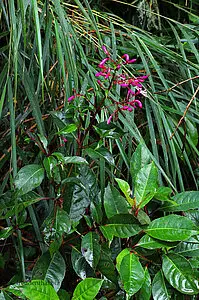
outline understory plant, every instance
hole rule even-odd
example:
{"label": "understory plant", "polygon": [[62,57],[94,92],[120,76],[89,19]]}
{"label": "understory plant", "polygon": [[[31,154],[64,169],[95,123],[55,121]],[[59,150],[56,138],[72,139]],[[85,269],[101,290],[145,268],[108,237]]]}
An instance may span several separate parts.
{"label": "understory plant", "polygon": [[[198,83],[197,16],[190,12],[190,18],[195,18],[194,25],[183,24],[160,15],[156,0],[152,3],[153,23],[161,29],[161,17],[170,36],[162,32],[157,36],[126,22],[117,16],[91,9],[88,1],[35,1],[0,1],[1,38],[3,42],[0,54],[3,62],[0,74],[0,128],[1,146],[0,167],[1,171],[0,204],[0,300],[17,299],[64,299],[139,299],[196,299],[199,292],[199,236],[198,148],[198,112],[197,103]],[[136,1],[136,7],[149,7],[142,1]]]}

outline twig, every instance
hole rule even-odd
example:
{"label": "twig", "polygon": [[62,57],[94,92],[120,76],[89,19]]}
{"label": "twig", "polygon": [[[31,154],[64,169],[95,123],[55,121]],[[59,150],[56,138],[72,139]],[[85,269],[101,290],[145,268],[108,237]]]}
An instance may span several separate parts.
{"label": "twig", "polygon": [[180,119],[174,131],[170,137],[170,139],[172,139],[179,127],[185,118],[186,114],[187,114],[188,110],[196,96],[199,90],[199,85],[196,90],[191,99],[186,107],[185,111],[184,111],[183,115]]}
{"label": "twig", "polygon": [[195,76],[191,78],[189,78],[172,86],[171,88],[167,89],[157,92],[153,93],[156,94],[160,94],[165,92],[169,92],[174,89],[174,88],[180,86],[178,85],[182,85],[182,84],[187,82],[191,80],[193,80],[199,78],[199,75]]}

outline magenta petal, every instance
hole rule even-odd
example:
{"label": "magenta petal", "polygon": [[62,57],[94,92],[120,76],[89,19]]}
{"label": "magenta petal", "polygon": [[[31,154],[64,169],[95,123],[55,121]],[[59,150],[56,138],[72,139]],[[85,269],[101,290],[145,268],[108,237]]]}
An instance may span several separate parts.
{"label": "magenta petal", "polygon": [[108,58],[106,58],[102,60],[98,66],[101,68],[105,68],[104,64],[110,59]]}
{"label": "magenta petal", "polygon": [[102,51],[103,50],[105,54],[109,55],[109,53],[106,47],[106,46],[103,45],[102,47]]}
{"label": "magenta petal", "polygon": [[138,108],[142,108],[142,104],[141,101],[137,100],[134,100],[128,103],[135,108],[140,107]]}
{"label": "magenta petal", "polygon": [[126,83],[120,83],[119,85],[123,87],[128,87],[130,85]]}
{"label": "magenta petal", "polygon": [[98,72],[94,75],[97,77],[102,76],[102,72],[100,72],[102,71]]}
{"label": "magenta petal", "polygon": [[132,63],[136,62],[136,59],[130,59],[132,60],[128,60],[127,63]]}
{"label": "magenta petal", "polygon": [[69,102],[76,98],[75,95],[73,95],[68,98],[68,102]]}
{"label": "magenta petal", "polygon": [[113,116],[112,115],[108,118],[107,123],[108,124],[110,124],[111,120]]}
{"label": "magenta petal", "polygon": [[129,60],[129,55],[127,54],[124,54],[122,57],[123,59],[124,57],[127,63]]}

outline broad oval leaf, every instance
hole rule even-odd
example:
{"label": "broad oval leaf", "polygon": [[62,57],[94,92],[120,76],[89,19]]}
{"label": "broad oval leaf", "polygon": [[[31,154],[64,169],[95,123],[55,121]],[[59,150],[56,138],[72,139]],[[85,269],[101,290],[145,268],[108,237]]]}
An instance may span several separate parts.
{"label": "broad oval leaf", "polygon": [[82,279],[84,279],[88,277],[94,277],[95,275],[93,270],[87,262],[80,251],[79,252],[76,248],[72,248],[71,257],[72,265],[74,270],[78,276]]}
{"label": "broad oval leaf", "polygon": [[153,197],[155,194],[158,187],[158,173],[157,168],[154,163],[154,162],[151,163],[143,167],[137,174],[135,181],[134,194],[136,203],[136,207],[141,208],[145,206]]}
{"label": "broad oval leaf", "polygon": [[30,164],[32,165],[28,165],[21,168],[16,176],[15,180],[14,182],[16,187],[19,191],[19,194],[22,195],[27,193],[30,191],[31,191],[40,185],[44,177],[44,170],[42,166],[35,164]]}
{"label": "broad oval leaf", "polygon": [[104,199],[104,206],[107,217],[110,218],[118,214],[127,214],[128,212],[128,204],[125,198],[121,196],[118,190],[112,186],[110,185],[109,184],[105,190]]}
{"label": "broad oval leaf", "polygon": [[128,248],[123,249],[121,252],[120,252],[116,258],[116,267],[118,271],[119,273],[120,271],[120,266],[122,261],[124,257],[130,253],[130,249]]}
{"label": "broad oval leaf", "polygon": [[58,252],[55,253],[51,256],[49,252],[46,252],[40,257],[35,266],[33,270],[33,273],[32,278],[35,279],[40,279],[45,280],[50,283],[51,283],[55,290],[58,291],[64,278],[66,269],[65,262],[61,254]]}
{"label": "broad oval leaf", "polygon": [[137,146],[137,147],[135,151],[132,156],[132,158],[130,164],[130,169],[131,175],[133,179],[135,185],[135,179],[137,175],[137,174],[143,167],[151,162],[150,152],[149,151],[143,141]]}
{"label": "broad oval leaf", "polygon": [[167,242],[155,239],[150,236],[146,234],[146,235],[143,236],[136,245],[136,246],[143,247],[143,248],[152,250],[153,249],[164,248],[168,248],[175,247],[176,246],[176,242]]}
{"label": "broad oval leaf", "polygon": [[104,281],[100,279],[90,278],[86,278],[77,285],[73,294],[72,300],[93,300],[98,293],[100,289],[103,282]]}
{"label": "broad oval leaf", "polygon": [[128,295],[130,297],[140,290],[144,282],[144,270],[137,256],[130,252],[128,254],[124,256],[120,264],[119,271],[120,276],[124,287],[124,289]]}
{"label": "broad oval leaf", "polygon": [[117,178],[114,179],[117,181],[117,182],[121,191],[122,191],[126,198],[126,199],[131,206],[134,206],[135,205],[135,201],[132,197],[131,199],[131,192],[129,184],[124,180]]}
{"label": "broad oval leaf", "polygon": [[6,289],[10,292],[17,296],[19,295],[19,293],[25,296],[29,299],[40,300],[59,300],[59,298],[53,287],[47,282],[42,280],[32,280],[31,282],[25,283],[18,283],[7,288]]}
{"label": "broad oval leaf", "polygon": [[126,215],[119,215],[115,216],[110,219],[109,220],[109,224],[103,225],[105,226],[100,226],[100,229],[105,237],[110,240],[112,240],[114,236],[122,238],[125,238],[133,236],[140,232],[142,230],[140,226],[136,223],[136,220],[132,215],[128,214]]}
{"label": "broad oval leaf", "polygon": [[199,284],[198,280],[194,277],[194,273],[190,263],[189,262],[186,258],[180,255],[171,253],[167,255],[163,255],[163,262],[162,269],[166,278],[171,285],[176,289],[182,293],[191,295],[194,294],[198,294],[199,292]]}
{"label": "broad oval leaf", "polygon": [[82,254],[90,266],[94,269],[95,269],[99,261],[100,255],[101,247],[99,243],[100,237],[94,232],[89,232],[82,238],[81,249]]}
{"label": "broad oval leaf", "polygon": [[188,211],[192,209],[195,209],[199,207],[199,191],[188,191],[180,193],[179,193],[175,195],[175,196],[170,199],[175,202],[171,203],[167,203],[162,209],[165,211],[169,211],[173,212],[180,211]]}
{"label": "broad oval leaf", "polygon": [[162,217],[155,220],[150,223],[148,227],[145,231],[146,233],[154,238],[165,241],[182,241],[187,239],[192,236],[197,234],[198,232],[193,222],[187,218],[182,216],[176,215],[171,215],[163,217]]}
{"label": "broad oval leaf", "polygon": [[111,256],[111,251],[109,247],[104,244],[103,245],[101,251],[100,258],[99,262],[97,266],[97,270],[98,270],[108,279],[116,284],[117,284],[117,277],[114,262],[113,264],[113,260]]}
{"label": "broad oval leaf", "polygon": [[147,267],[145,267],[144,272],[144,281],[142,286],[138,293],[137,298],[139,300],[150,300],[151,298],[151,278]]}
{"label": "broad oval leaf", "polygon": [[165,282],[165,279],[163,274],[162,271],[159,271],[155,276],[152,283],[152,291],[153,299],[156,300],[167,300],[171,299],[171,295],[170,295],[167,282]]}
{"label": "broad oval leaf", "polygon": [[180,243],[177,246],[174,250],[174,252],[180,254],[184,256],[193,257],[199,257],[199,240],[193,237],[190,239]]}

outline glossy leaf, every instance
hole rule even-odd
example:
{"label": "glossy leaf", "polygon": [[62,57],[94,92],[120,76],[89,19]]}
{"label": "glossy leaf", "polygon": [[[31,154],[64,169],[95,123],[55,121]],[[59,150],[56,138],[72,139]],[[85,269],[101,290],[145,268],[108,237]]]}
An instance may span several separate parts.
{"label": "glossy leaf", "polygon": [[111,252],[109,248],[104,244],[101,250],[100,258],[99,262],[97,266],[97,270],[99,270],[106,278],[110,280],[116,284],[117,284],[117,277],[115,269],[115,266],[111,257]]}
{"label": "glossy leaf", "polygon": [[1,229],[0,234],[0,240],[3,240],[8,238],[13,232],[13,227],[11,226],[9,227],[8,227]]}
{"label": "glossy leaf", "polygon": [[100,289],[103,282],[104,281],[100,279],[90,278],[86,278],[77,285],[73,294],[72,300],[93,300],[98,293]]}
{"label": "glossy leaf", "polygon": [[130,297],[140,290],[144,282],[145,277],[144,276],[144,271],[142,266],[138,258],[135,254],[129,252],[129,254],[125,255],[122,260],[120,265],[119,272],[124,288],[124,289],[128,295]]}
{"label": "glossy leaf", "polygon": [[70,300],[71,298],[69,293],[62,289],[61,288],[58,292],[58,294],[59,300]]}
{"label": "glossy leaf", "polygon": [[136,203],[136,207],[141,208],[145,206],[153,197],[155,194],[158,187],[158,173],[157,168],[153,162],[143,167],[137,174],[135,181],[134,194]]}
{"label": "glossy leaf", "polygon": [[186,191],[188,192],[184,192],[176,194],[173,198],[172,196],[172,201],[174,201],[173,205],[169,203],[163,207],[163,210],[166,211],[188,211],[192,209],[195,209],[199,207],[199,191]]}
{"label": "glossy leaf", "polygon": [[72,265],[74,270],[78,276],[82,279],[84,279],[88,277],[95,277],[94,271],[93,270],[87,262],[81,252],[77,250],[77,249],[73,247],[72,249],[71,256]]}
{"label": "glossy leaf", "polygon": [[121,252],[120,252],[116,258],[116,267],[118,271],[119,273],[120,271],[120,266],[123,259],[126,255],[129,255],[130,251],[130,249],[128,248],[123,249]]}
{"label": "glossy leaf", "polygon": [[90,266],[94,269],[95,269],[99,261],[100,255],[101,247],[99,243],[100,237],[94,232],[89,232],[82,238],[81,249],[82,254]]}
{"label": "glossy leaf", "polygon": [[68,134],[73,132],[77,130],[77,128],[76,124],[67,124],[66,126],[56,133],[59,135]]}
{"label": "glossy leaf", "polygon": [[151,222],[145,232],[152,237],[160,240],[173,242],[174,241],[182,241],[187,239],[192,236],[197,234],[198,232],[193,222],[187,218],[182,216],[176,215],[171,215],[163,217],[162,217],[155,220]]}
{"label": "glossy leaf", "polygon": [[52,155],[56,157],[62,164],[69,164],[67,163],[74,164],[88,164],[88,162],[83,158],[79,156],[69,156],[65,157],[62,153],[56,152],[55,151]]}
{"label": "glossy leaf", "polygon": [[32,164],[31,165],[27,165],[22,168],[21,168],[16,177],[14,182],[16,187],[18,190],[20,195],[21,195],[25,194],[39,186],[43,180],[44,176],[44,169],[40,165]]}
{"label": "glossy leaf", "polygon": [[144,143],[145,142],[141,142],[137,147],[135,152],[133,153],[131,161],[130,168],[131,175],[133,179],[135,185],[135,179],[138,173],[143,167],[151,162],[150,152],[149,151]]}
{"label": "glossy leaf", "polygon": [[162,269],[165,276],[169,283],[176,289],[182,293],[191,295],[194,294],[198,294],[199,292],[199,283],[197,279],[194,276],[193,270],[189,261],[182,256],[177,254],[169,254],[163,256],[163,262]]}
{"label": "glossy leaf", "polygon": [[109,218],[109,223],[103,226],[100,226],[100,229],[105,237],[110,240],[112,240],[114,236],[122,238],[125,238],[133,236],[140,232],[141,230],[140,226],[137,224],[135,219],[132,215],[128,214],[129,215],[119,215],[115,216],[110,219]]}
{"label": "glossy leaf", "polygon": [[126,198],[126,199],[131,206],[135,205],[135,200],[131,198],[131,192],[129,184],[124,180],[117,178],[114,179],[117,181],[117,182],[121,191],[122,191]]}
{"label": "glossy leaf", "polygon": [[165,280],[164,276],[162,272],[163,271],[159,271],[155,276],[152,283],[152,291],[153,299],[156,300],[167,300],[171,299],[171,296],[169,291],[168,284]]}
{"label": "glossy leaf", "polygon": [[153,249],[164,248],[168,248],[175,247],[176,246],[176,242],[167,242],[155,239],[150,236],[146,234],[146,235],[143,236],[136,245],[136,246],[143,247],[143,248],[152,250]]}
{"label": "glossy leaf", "polygon": [[199,257],[199,240],[193,237],[190,239],[180,243],[177,246],[174,250],[174,252],[184,256],[193,257]]}
{"label": "glossy leaf", "polygon": [[7,288],[7,290],[17,296],[21,294],[29,299],[40,300],[59,300],[57,294],[51,285],[45,281],[41,280],[32,280],[31,282],[25,283],[18,283]]}
{"label": "glossy leaf", "polygon": [[65,275],[66,267],[65,262],[61,254],[58,252],[55,253],[51,256],[49,252],[45,252],[39,259],[34,267],[33,272],[32,278],[35,279],[39,279],[44,280],[52,284],[52,285],[57,292],[60,288]]}
{"label": "glossy leaf", "polygon": [[151,278],[147,267],[145,267],[144,272],[144,281],[142,286],[138,293],[137,298],[139,300],[150,300],[151,298]]}
{"label": "glossy leaf", "polygon": [[165,201],[170,199],[171,197],[172,189],[168,187],[166,187],[162,186],[158,188],[154,196],[154,198],[161,201]]}
{"label": "glossy leaf", "polygon": [[125,198],[121,196],[118,190],[109,184],[105,190],[104,199],[104,206],[107,217],[110,218],[118,214],[127,214],[128,212],[128,204]]}

